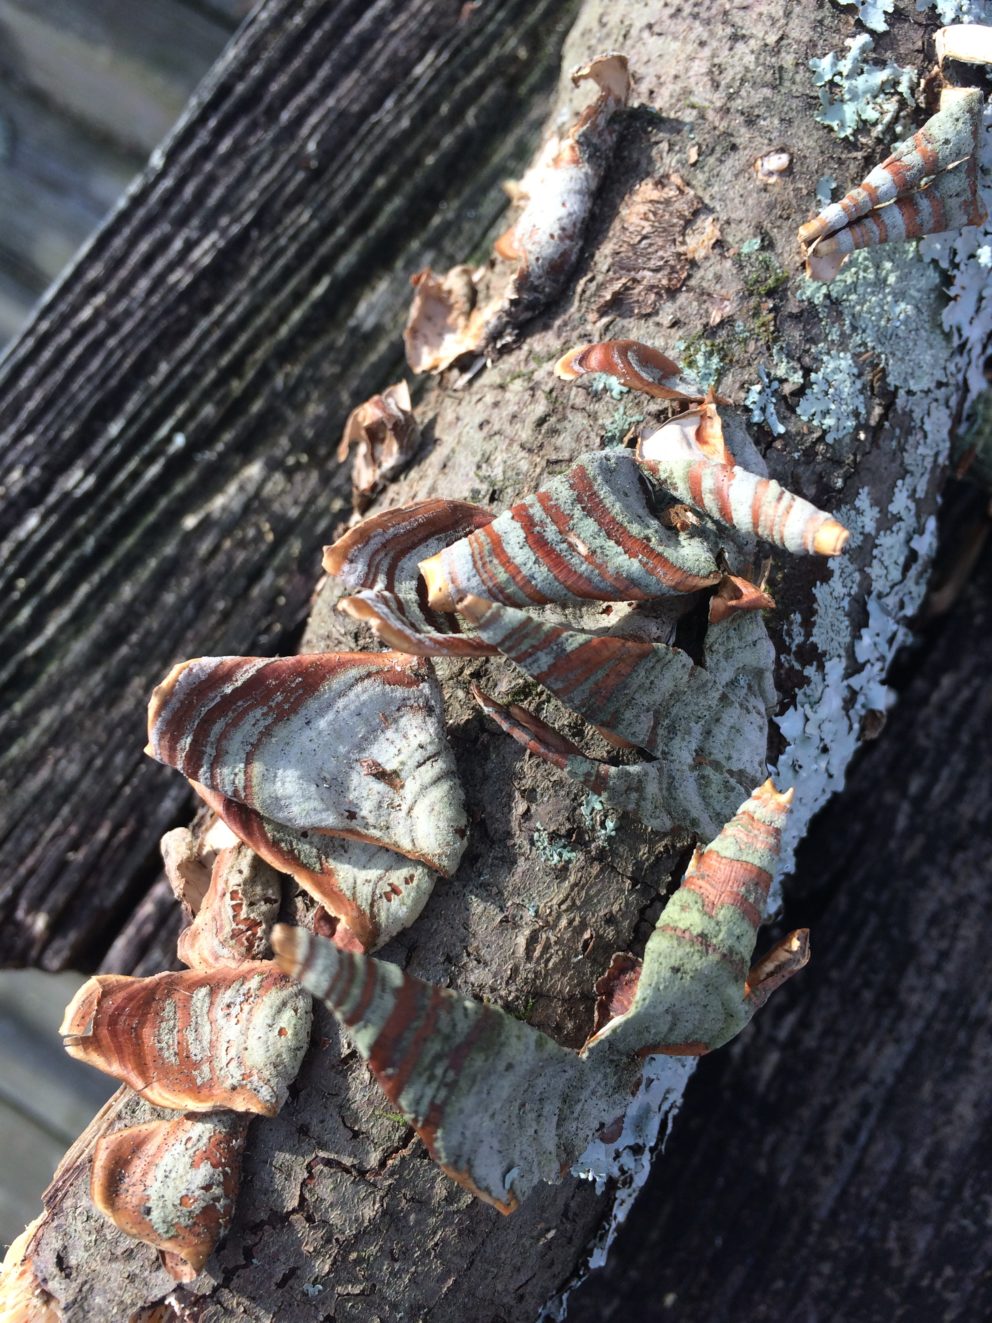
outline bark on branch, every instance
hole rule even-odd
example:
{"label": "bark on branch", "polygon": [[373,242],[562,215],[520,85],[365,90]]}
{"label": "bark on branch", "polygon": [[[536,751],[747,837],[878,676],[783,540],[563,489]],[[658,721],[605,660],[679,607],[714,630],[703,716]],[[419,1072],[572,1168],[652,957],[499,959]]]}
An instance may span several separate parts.
{"label": "bark on branch", "polygon": [[[125,866],[179,813],[182,796],[165,773],[135,771],[143,693],[178,653],[276,650],[310,589],[318,545],[334,532],[325,489],[336,416],[388,381],[400,324],[397,285],[379,280],[386,260],[401,260],[403,175],[422,162],[427,181],[412,195],[425,210],[473,162],[457,206],[482,197],[506,155],[496,131],[517,39],[547,52],[550,4],[464,11],[441,5],[375,5],[331,48],[328,6],[269,3],[248,26],[144,186],[63,286],[7,365],[13,464],[23,463],[12,543],[33,609],[16,689],[22,744],[47,738],[56,718],[40,711],[54,676],[78,713],[118,675],[113,800],[65,790],[85,756],[74,752],[48,792],[69,806],[41,829],[25,807],[52,773],[29,761],[11,841],[38,879],[11,889],[7,913],[27,931],[41,891],[68,899],[122,870],[113,903],[125,904],[135,872]],[[824,3],[800,10],[783,0],[741,14],[725,5],[589,4],[566,42],[565,69],[611,47],[630,55],[637,88],[569,290],[524,330],[520,344],[459,390],[446,380],[418,408],[426,443],[410,473],[386,493],[390,505],[441,494],[501,507],[605,438],[617,441],[647,408],[639,398],[595,394],[554,381],[551,364],[569,345],[608,334],[640,337],[672,353],[680,339],[697,369],[719,352],[722,391],[739,400],[777,362],[782,432],[755,426],[774,477],[825,506],[886,512],[863,523],[842,576],[813,563],[776,567],[772,586],[787,628],[778,688],[798,715],[776,749],[804,776],[827,735],[803,711],[803,693],[842,674],[865,677],[841,695],[851,747],[870,701],[868,665],[853,647],[871,618],[868,576],[903,575],[911,537],[932,512],[946,451],[923,440],[949,426],[956,394],[946,383],[953,347],[931,325],[941,306],[937,276],[916,277],[913,257],[873,267],[835,298],[801,301],[794,227],[809,215],[820,175],[855,182],[881,150],[841,145],[817,122],[807,60],[838,46],[854,22]],[[526,1319],[568,1281],[612,1206],[614,1192],[568,1176],[505,1220],[448,1182],[389,1109],[324,1014],[290,1102],[277,1119],[254,1123],[236,1225],[197,1282],[175,1291],[151,1251],[120,1238],[88,1205],[85,1152],[78,1148],[47,1195],[49,1218],[30,1249],[40,1279],[70,1317],[123,1317],[168,1297],[168,1318]],[[458,877],[438,886],[422,919],[383,953],[422,977],[513,1009],[563,1042],[579,1044],[591,1025],[592,985],[614,952],[643,944],[690,842],[591,816],[582,792],[526,756],[484,722],[466,692],[471,679],[505,690],[509,674],[488,660],[438,666],[474,828]],[[924,405],[905,371],[915,330],[902,318],[896,343],[880,324],[876,357],[858,362],[857,425],[838,447],[791,407],[816,376],[860,344],[857,317],[887,316],[879,270],[915,285],[920,357],[941,369]],[[369,645],[326,586],[314,603],[304,649]],[[30,953],[54,965],[91,948],[95,910],[91,922],[32,932]],[[57,557],[46,519],[92,502],[93,538]],[[888,57],[925,72],[920,26],[900,13]],[[477,166],[459,122],[481,96],[485,124]],[[753,163],[771,150],[787,150],[792,166],[771,185],[760,180]],[[95,691],[83,682],[112,638],[125,642]],[[153,779],[163,802],[138,822],[138,783]],[[118,485],[134,495],[123,523],[101,513]],[[82,590],[40,630],[45,603],[62,601],[69,581]],[[333,244],[366,228],[385,249]],[[80,490],[77,459],[109,486]],[[116,557],[134,567],[122,592],[111,581]],[[328,354],[343,376],[327,403]],[[62,636],[68,650],[55,666],[47,643]],[[584,739],[576,721],[560,711],[555,724]],[[428,151],[441,122],[447,129],[439,158]],[[170,470],[181,475],[156,497],[155,480]],[[335,179],[336,221],[321,211]],[[72,409],[82,442],[62,433]],[[61,360],[66,400],[52,385]],[[339,22],[360,5],[332,8]]]}

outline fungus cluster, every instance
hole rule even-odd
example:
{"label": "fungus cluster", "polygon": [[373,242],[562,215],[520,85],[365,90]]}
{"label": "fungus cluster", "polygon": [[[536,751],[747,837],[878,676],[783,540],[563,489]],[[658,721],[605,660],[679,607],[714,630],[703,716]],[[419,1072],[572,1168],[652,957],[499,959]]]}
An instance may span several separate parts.
{"label": "fungus cluster", "polygon": [[202,890],[204,860],[191,849],[192,836],[181,831],[166,842],[166,864],[177,893],[196,917],[180,938],[179,955],[191,968],[144,978],[96,976],[83,985],[67,1008],[61,1029],[66,1049],[73,1056],[117,1078],[163,1114],[146,1123],[108,1130],[97,1137],[92,1157],[91,1192],[95,1206],[128,1235],[157,1248],[169,1273],[187,1281],[200,1271],[233,1217],[249,1118],[277,1114],[300,1067],[309,1042],[313,1008],[308,997],[269,960],[269,932],[278,909],[278,877],[242,844],[217,851],[206,890]]}
{"label": "fungus cluster", "polygon": [[[324,550],[324,568],[349,590],[339,607],[367,624],[390,651],[271,658],[204,657],[176,665],[151,697],[148,753],[184,774],[220,823],[198,839],[181,830],[162,841],[167,873],[190,921],[178,946],[187,970],[143,979],[95,977],[69,1005],[62,1030],[68,1051],[112,1074],[164,1113],[147,1124],[102,1132],[93,1151],[94,1203],[126,1233],[157,1248],[177,1278],[199,1272],[232,1216],[249,1117],[278,1112],[306,1051],[312,1018],[308,991],[328,1004],[384,1089],[446,1172],[481,1198],[510,1213],[539,1181],[555,1181],[623,1111],[647,1053],[700,1054],[725,1043],[808,957],[807,933],[796,932],[751,964],[790,798],[764,779],[774,655],[761,613],[775,606],[756,567],[759,540],[795,554],[838,555],[848,534],[834,518],[773,482],[728,399],[699,392],[669,357],[637,341],[617,340],[573,348],[556,367],[566,382],[605,371],[631,389],[689,408],[644,430],[635,450],[593,451],[500,514],[460,501],[430,500],[372,515]],[[419,915],[438,875],[454,875],[467,840],[467,818],[431,656],[504,658],[641,760],[618,766],[592,759],[533,714],[474,690],[481,709],[528,749],[658,830],[680,824],[707,840],[661,915],[641,960],[619,954],[601,979],[595,1031],[577,1054],[502,1011],[422,982],[370,954]],[[501,291],[480,302],[478,272],[420,273],[405,339],[412,368],[436,373],[469,352],[490,351],[559,289],[572,267],[631,85],[625,58],[607,54],[572,75],[596,83],[599,95],[562,139],[553,139],[515,192],[522,209],[495,252],[516,265]],[[939,114],[846,198],[802,228],[812,267],[824,279],[854,247],[908,234],[977,217],[974,161],[981,101],[970,90],[946,89]],[[344,430],[341,459],[357,446],[353,485],[357,512],[410,460],[419,435],[404,382],[356,408]],[[322,906],[314,919],[333,939],[274,923],[283,899],[285,873]],[[709,595],[704,648],[695,659],[674,642],[677,617],[704,593]],[[626,604],[606,629],[581,615],[601,603]],[[638,627],[641,603],[652,603],[652,637]]]}
{"label": "fungus cluster", "polygon": [[522,207],[513,224],[494,244],[495,271],[457,266],[441,276],[427,268],[412,277],[415,293],[404,334],[407,360],[413,373],[438,373],[468,355],[491,352],[557,294],[576,263],[594,198],[613,150],[617,131],[616,113],[628,103],[631,85],[627,58],[609,52],[572,71],[573,84],[591,81],[599,92],[562,138],[552,134],[523,179],[506,187],[513,203]]}
{"label": "fungus cluster", "polygon": [[[978,87],[943,86],[938,111],[912,137],[897,144],[887,158],[870,172],[863,182],[800,227],[798,237],[806,259],[807,274],[815,280],[831,282],[849,255],[858,249],[917,238],[985,223],[988,214],[980,193],[978,178],[979,147],[985,96]],[[936,42],[941,73],[945,60],[966,64],[992,64],[989,29],[974,25],[958,25],[938,31]]]}

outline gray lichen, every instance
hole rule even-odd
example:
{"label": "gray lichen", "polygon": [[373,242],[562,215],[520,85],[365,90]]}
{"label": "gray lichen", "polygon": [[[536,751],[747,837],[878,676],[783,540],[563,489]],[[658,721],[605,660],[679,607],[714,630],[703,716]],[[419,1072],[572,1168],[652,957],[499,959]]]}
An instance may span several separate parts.
{"label": "gray lichen", "polygon": [[851,138],[861,125],[888,127],[898,115],[903,103],[912,104],[916,78],[914,70],[891,63],[882,64],[869,61],[875,43],[866,33],[847,40],[848,52],[841,54],[832,51],[820,59],[812,59],[809,63],[814,72],[814,80],[819,90],[821,109],[816,118],[842,137]]}
{"label": "gray lichen", "polygon": [[784,434],[786,429],[778,417],[776,409],[777,384],[770,378],[767,367],[763,364],[758,367],[759,382],[749,388],[744,397],[744,406],[750,410],[750,421],[764,425],[776,436]]}
{"label": "gray lichen", "polygon": [[858,17],[863,24],[872,31],[879,33],[887,31],[888,27],[886,15],[891,14],[894,8],[894,0],[839,0],[844,6],[852,6],[856,8]]}

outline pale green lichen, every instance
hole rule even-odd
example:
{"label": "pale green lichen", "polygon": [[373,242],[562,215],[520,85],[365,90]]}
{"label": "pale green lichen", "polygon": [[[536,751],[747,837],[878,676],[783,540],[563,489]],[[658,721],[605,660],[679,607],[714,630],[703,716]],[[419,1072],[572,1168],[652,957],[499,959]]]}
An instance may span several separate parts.
{"label": "pale green lichen", "polygon": [[701,336],[697,336],[690,339],[679,339],[675,345],[675,353],[682,368],[705,389],[718,384],[723,368],[723,360],[719,350],[712,342]]}
{"label": "pale green lichen", "polygon": [[886,15],[891,14],[894,8],[894,0],[838,0],[842,5],[855,7],[858,12],[858,17],[863,24],[872,31],[880,33],[888,30]]}
{"label": "pale green lichen", "polygon": [[776,410],[777,384],[770,378],[767,367],[763,364],[758,367],[759,382],[749,388],[744,397],[744,406],[750,410],[749,417],[752,422],[765,426],[776,436],[784,434],[786,429],[778,417]]}
{"label": "pale green lichen", "polygon": [[595,396],[607,394],[618,401],[630,392],[630,388],[622,384],[618,378],[608,373],[597,372],[588,374],[586,380],[590,392]]}
{"label": "pale green lichen", "polygon": [[540,858],[553,867],[562,868],[574,862],[579,856],[579,850],[558,834],[548,833],[544,828],[539,826],[534,831],[531,838],[533,847]]}
{"label": "pale green lichen", "polygon": [[644,421],[644,412],[628,411],[624,405],[620,404],[615,411],[610,423],[605,427],[603,434],[603,442],[605,447],[617,447],[623,445],[626,438],[632,429]]}
{"label": "pale green lichen", "polygon": [[[921,255],[931,258],[952,275],[949,296],[943,310],[942,324],[952,337],[957,351],[957,359],[965,382],[966,408],[988,387],[984,368],[989,338],[992,334],[992,284],[987,277],[992,249],[992,222],[986,222],[985,227],[969,227],[961,231],[931,236],[921,242]],[[992,217],[992,108],[985,107],[981,154],[981,191],[984,204]]]}
{"label": "pale green lichen", "polygon": [[[865,489],[835,514],[852,532],[852,550],[868,548],[867,562],[844,556],[831,560],[827,577],[815,587],[812,629],[796,614],[785,627],[786,663],[805,670],[807,681],[792,707],[776,720],[788,744],[775,772],[779,785],[796,787],[796,800],[788,825],[784,867],[814,812],[843,785],[846,769],[858,745],[862,719],[871,709],[884,711],[892,700],[884,680],[893,656],[906,637],[905,622],[920,606],[936,541],[936,518],[919,519],[935,476],[948,457],[953,391],[947,380],[948,343],[939,321],[944,298],[939,271],[907,244],[855,254],[832,286],[809,283],[799,295],[820,312],[825,361],[820,371],[827,378],[832,354],[870,350],[900,395],[900,407],[906,415],[896,474],[878,506]],[[811,643],[819,659],[804,669],[801,659]]]}
{"label": "pale green lichen", "polygon": [[[955,408],[964,381],[966,399],[987,388],[982,368],[988,336],[992,335],[992,296],[987,281],[984,249],[992,246],[992,226],[985,225],[911,244],[895,244],[854,254],[831,285],[805,281],[796,294],[819,313],[819,338],[826,356],[843,352],[870,357],[873,369],[880,366],[897,397],[899,436],[890,431],[886,470],[892,474],[887,489],[876,470],[871,493],[863,488],[836,516],[851,529],[854,559],[842,556],[831,560],[827,577],[815,588],[812,627],[797,616],[786,622],[784,663],[805,673],[807,683],[777,722],[787,742],[774,775],[781,786],[795,785],[796,795],[784,839],[783,872],[815,811],[842,785],[867,712],[883,710],[893,701],[885,679],[894,654],[907,637],[906,623],[921,606],[937,539],[933,489],[948,458]],[[991,156],[988,111],[982,153],[983,193],[988,203]],[[806,665],[810,643],[819,656]]]}
{"label": "pale green lichen", "polygon": [[579,812],[584,826],[588,834],[598,836],[604,840],[608,840],[616,834],[619,819],[611,812],[601,796],[590,791],[585,796]]}
{"label": "pale green lichen", "polygon": [[955,23],[976,23],[987,24],[992,23],[992,5],[985,0],[917,0],[917,11],[922,12],[931,6],[935,9],[942,24],[947,25]]}
{"label": "pale green lichen", "polygon": [[830,349],[824,353],[820,367],[812,372],[809,385],[796,406],[798,415],[823,431],[825,441],[832,445],[853,441],[858,425],[866,417],[868,402],[867,392],[862,373],[852,354],[844,350]]}
{"label": "pale green lichen", "polygon": [[838,185],[838,181],[829,175],[823,175],[818,181],[815,190],[815,198],[822,208],[832,200],[834,192]]}
{"label": "pale green lichen", "polygon": [[809,61],[820,96],[821,109],[815,118],[842,137],[852,138],[861,125],[887,127],[897,117],[904,103],[912,104],[916,75],[912,69],[891,63],[881,64],[867,60],[874,48],[872,38],[865,33],[847,40],[847,53],[830,52],[822,58]]}

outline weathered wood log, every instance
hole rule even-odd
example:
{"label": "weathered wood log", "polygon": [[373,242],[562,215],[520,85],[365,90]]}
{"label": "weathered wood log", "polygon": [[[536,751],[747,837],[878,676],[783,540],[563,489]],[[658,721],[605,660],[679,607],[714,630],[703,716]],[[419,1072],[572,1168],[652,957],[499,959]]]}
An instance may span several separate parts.
{"label": "weathered wood log", "polygon": [[[459,389],[434,391],[420,413],[428,443],[408,476],[388,492],[390,503],[441,493],[502,506],[603,438],[618,441],[646,407],[640,399],[599,396],[555,382],[550,368],[565,347],[609,329],[686,352],[697,371],[719,354],[725,393],[748,396],[774,475],[823,504],[843,505],[857,532],[846,566],[776,569],[773,587],[785,621],[779,681],[786,709],[774,756],[798,785],[799,823],[839,784],[862,725],[884,700],[881,681],[903,617],[917,606],[933,546],[932,513],[961,386],[946,381],[956,348],[936,327],[943,303],[938,272],[907,251],[859,260],[828,296],[797,280],[793,228],[810,213],[817,176],[861,177],[870,154],[837,149],[810,117],[813,101],[807,64],[851,25],[826,5],[799,12],[783,2],[750,14],[746,31],[721,3],[657,14],[655,5],[587,6],[565,49],[566,68],[609,45],[631,49],[641,106],[629,113],[571,287],[523,332],[522,344]],[[610,1171],[627,1187],[642,1179],[651,1124],[597,1166],[604,1190],[572,1176],[535,1194],[507,1221],[450,1185],[396,1120],[325,1016],[291,1102],[279,1117],[252,1128],[244,1192],[230,1236],[196,1283],[175,1290],[150,1253],[112,1234],[88,1204],[85,1142],[70,1157],[46,1197],[48,1216],[29,1247],[37,1277],[71,1316],[118,1316],[167,1298],[166,1316],[394,1319],[528,1318],[570,1278],[613,1205]],[[494,662],[439,665],[451,733],[474,825],[458,877],[439,886],[421,920],[383,953],[423,977],[511,1007],[567,1044],[580,1043],[591,1022],[591,985],[614,949],[638,949],[686,852],[686,836],[659,839],[631,822],[598,815],[580,791],[525,757],[484,723],[465,693],[470,677],[504,690],[513,682]],[[256,420],[274,430],[273,410],[316,408],[317,354],[328,339],[313,316],[282,336],[243,299],[236,310],[252,317],[237,355],[204,368],[223,406],[200,422],[222,469]],[[223,574],[223,607],[202,593],[178,631],[157,602],[154,624],[171,648],[187,636],[219,653],[236,637],[231,599],[249,588],[229,556],[218,555],[210,569]],[[299,511],[300,485],[281,511],[263,582],[272,586],[289,571],[283,533],[311,541],[315,511]],[[319,594],[303,646],[339,646],[369,639],[335,610],[330,587]],[[157,411],[160,438],[169,438],[170,389],[196,419],[197,388],[179,368],[177,381],[146,392],[135,406]],[[386,382],[392,324],[349,376],[353,402]],[[258,27],[282,11],[273,3],[245,28],[228,61],[275,48],[285,35]],[[893,34],[893,54],[925,71],[918,29],[902,14]],[[787,146],[792,170],[769,186],[752,169],[758,157]],[[265,351],[284,366],[286,391],[277,409],[272,380],[249,374]],[[169,495],[179,521],[195,487],[214,480],[202,466]],[[211,119],[211,92],[173,142],[178,151]],[[296,559],[291,601],[302,602],[311,565]],[[206,276],[189,316],[196,322],[217,288]],[[256,272],[270,248],[249,252],[245,269]],[[295,304],[288,292],[277,310],[290,322]],[[582,737],[578,721],[558,713],[569,734]],[[136,604],[124,601],[118,621],[132,622]],[[265,597],[247,597],[257,624]],[[277,223],[275,200],[259,217]],[[262,632],[257,651],[280,641]],[[241,412],[251,390],[255,415]],[[99,271],[112,286],[118,268]]]}
{"label": "weathered wood log", "polygon": [[21,330],[34,304],[111,210],[180,113],[186,101],[244,15],[218,10],[198,12],[182,0],[159,0],[149,5],[89,4],[73,0],[53,6],[2,0],[0,7],[0,348]]}
{"label": "weathered wood log", "polygon": [[693,1079],[672,1137],[603,1274],[594,1274],[569,1300],[572,1323],[627,1318],[649,1298],[656,1302],[648,1318],[764,1321],[812,1315],[849,1319],[974,1318],[986,1312],[992,1253],[983,1219],[975,1216],[992,1180],[988,1143],[992,1112],[987,1085],[992,1062],[987,1016],[986,953],[992,940],[992,900],[988,885],[990,777],[986,745],[992,710],[987,678],[992,661],[992,557],[989,551],[950,618],[919,641],[905,663],[898,705],[881,739],[865,750],[844,792],[817,820],[798,857],[807,896],[785,910],[789,924],[812,921],[817,954],[807,976],[781,995],[778,1019],[761,1020],[726,1053],[706,1058]]}
{"label": "weathered wood log", "polygon": [[276,651],[300,624],[323,543],[338,519],[348,480],[333,456],[350,405],[396,368],[408,275],[436,252],[451,258],[477,246],[503,204],[497,185],[534,139],[534,120],[509,113],[547,84],[560,29],[561,6],[519,2],[460,21],[458,3],[263,5],[205,83],[180,126],[121,209],[59,286],[0,368],[2,645],[3,918],[0,960],[56,967],[97,963],[118,923],[157,872],[155,838],[185,814],[189,793],[141,755],[143,698],[174,658],[203,650],[205,619],[216,652]]}

